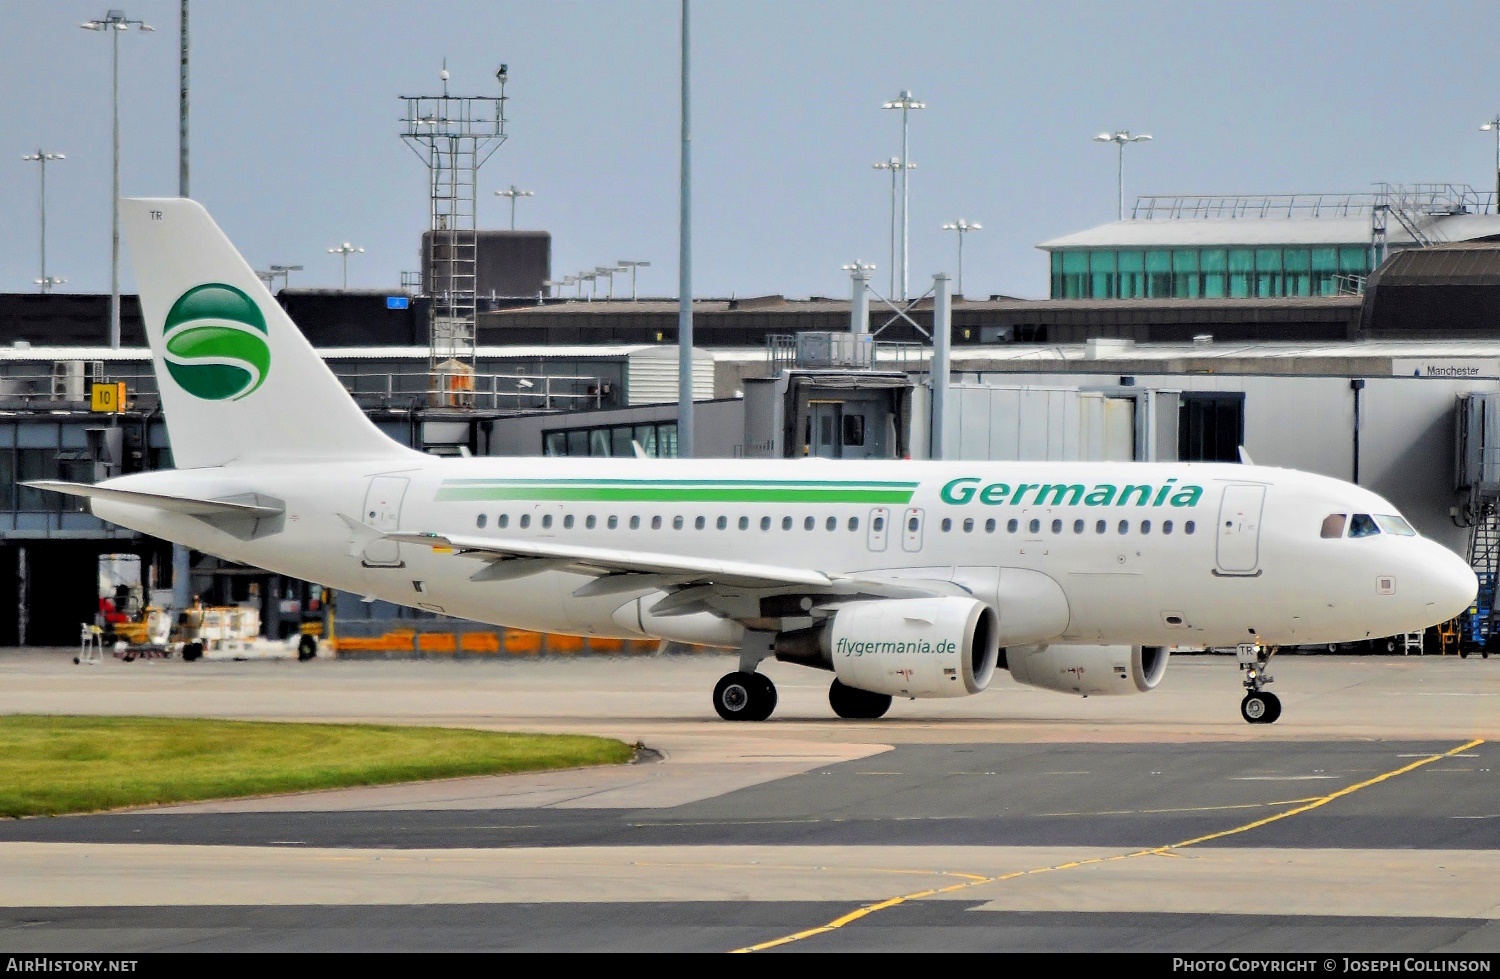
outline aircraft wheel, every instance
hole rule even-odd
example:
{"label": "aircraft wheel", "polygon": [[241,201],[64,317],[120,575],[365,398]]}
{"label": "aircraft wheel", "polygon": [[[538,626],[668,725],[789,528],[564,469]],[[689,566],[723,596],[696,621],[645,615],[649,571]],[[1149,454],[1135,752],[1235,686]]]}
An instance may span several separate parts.
{"label": "aircraft wheel", "polygon": [[1270,724],[1276,722],[1281,715],[1282,707],[1280,700],[1275,694],[1268,691],[1264,691],[1259,695],[1265,699],[1267,706],[1267,712],[1261,723]]}
{"label": "aircraft wheel", "polygon": [[721,718],[733,721],[766,719],[775,705],[775,691],[769,681],[753,673],[734,672],[725,675],[716,684],[713,695],[715,709]]}
{"label": "aircraft wheel", "polygon": [[768,719],[774,711],[778,703],[778,694],[774,683],[766,676],[757,672],[749,675],[754,678],[758,687],[754,698],[756,705],[755,713],[751,719],[759,721]]}
{"label": "aircraft wheel", "polygon": [[1263,691],[1247,693],[1241,704],[1242,717],[1251,724],[1269,723],[1274,719],[1272,703],[1276,703],[1279,709],[1279,704],[1273,695]]}
{"label": "aircraft wheel", "polygon": [[829,688],[829,699],[831,707],[839,717],[847,719],[876,719],[881,717],[888,711],[893,699],[890,695],[878,694],[845,685],[836,678]]}
{"label": "aircraft wheel", "polygon": [[298,644],[298,661],[306,661],[316,657],[318,644],[315,636],[305,634],[300,637]]}

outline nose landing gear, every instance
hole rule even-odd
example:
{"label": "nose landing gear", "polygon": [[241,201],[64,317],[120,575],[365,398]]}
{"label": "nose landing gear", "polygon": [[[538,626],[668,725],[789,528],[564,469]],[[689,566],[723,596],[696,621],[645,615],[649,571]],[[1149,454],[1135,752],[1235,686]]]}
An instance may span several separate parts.
{"label": "nose landing gear", "polygon": [[1281,703],[1276,695],[1262,688],[1275,679],[1265,672],[1265,667],[1277,651],[1276,647],[1264,647],[1254,643],[1238,645],[1236,649],[1240,669],[1245,675],[1242,683],[1247,692],[1241,703],[1241,714],[1246,721],[1253,724],[1273,724],[1281,714]]}

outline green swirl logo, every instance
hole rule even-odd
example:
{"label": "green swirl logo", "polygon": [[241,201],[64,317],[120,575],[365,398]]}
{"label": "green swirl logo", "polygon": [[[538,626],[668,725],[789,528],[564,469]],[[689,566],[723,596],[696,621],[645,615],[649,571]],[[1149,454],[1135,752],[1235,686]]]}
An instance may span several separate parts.
{"label": "green swirl logo", "polygon": [[210,400],[243,399],[261,386],[268,373],[270,362],[267,324],[257,304],[243,291],[227,284],[209,283],[189,289],[175,302],[164,321],[165,363],[175,382],[193,396]]}

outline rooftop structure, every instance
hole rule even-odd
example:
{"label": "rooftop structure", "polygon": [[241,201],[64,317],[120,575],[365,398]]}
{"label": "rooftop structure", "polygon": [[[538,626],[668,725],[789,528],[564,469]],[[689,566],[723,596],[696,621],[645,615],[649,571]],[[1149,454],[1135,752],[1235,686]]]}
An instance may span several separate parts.
{"label": "rooftop structure", "polygon": [[1055,299],[1169,299],[1333,296],[1362,293],[1366,279],[1390,251],[1500,236],[1495,193],[1478,192],[1465,184],[1381,185],[1371,193],[1279,195],[1184,195],[1139,197],[1128,218],[1043,242],[1037,247],[1050,253],[1050,296]]}

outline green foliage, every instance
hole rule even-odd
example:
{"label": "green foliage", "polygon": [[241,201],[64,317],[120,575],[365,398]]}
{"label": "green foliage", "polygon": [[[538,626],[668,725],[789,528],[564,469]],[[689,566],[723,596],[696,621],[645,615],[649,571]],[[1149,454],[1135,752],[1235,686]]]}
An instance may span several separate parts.
{"label": "green foliage", "polygon": [[627,762],[633,748],[618,741],[587,736],[518,734],[447,728],[257,722],[170,718],[14,715],[0,717],[0,817],[50,815],[143,805]]}

